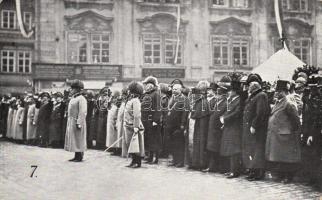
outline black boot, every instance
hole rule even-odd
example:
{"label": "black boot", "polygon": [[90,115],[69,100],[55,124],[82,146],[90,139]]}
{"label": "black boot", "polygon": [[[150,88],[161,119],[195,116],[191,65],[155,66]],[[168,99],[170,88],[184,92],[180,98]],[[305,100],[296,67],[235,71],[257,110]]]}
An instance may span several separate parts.
{"label": "black boot", "polygon": [[137,159],[136,157],[136,164],[137,164],[135,168],[140,168],[141,166],[141,162],[142,158],[138,155],[136,155]]}
{"label": "black boot", "polygon": [[73,158],[67,161],[75,162],[74,161],[76,160],[77,156],[77,152],[75,152],[74,158]]}
{"label": "black boot", "polygon": [[136,158],[135,154],[132,154],[132,156],[131,154],[132,160],[130,164],[125,167],[133,167],[135,165],[137,161],[136,162]]}
{"label": "black boot", "polygon": [[149,152],[149,156],[147,160],[146,159],[146,163],[151,164],[152,164],[153,160],[153,152]]}
{"label": "black boot", "polygon": [[78,152],[74,153],[76,154],[76,160],[75,158],[74,162],[82,162],[83,158],[83,152]]}

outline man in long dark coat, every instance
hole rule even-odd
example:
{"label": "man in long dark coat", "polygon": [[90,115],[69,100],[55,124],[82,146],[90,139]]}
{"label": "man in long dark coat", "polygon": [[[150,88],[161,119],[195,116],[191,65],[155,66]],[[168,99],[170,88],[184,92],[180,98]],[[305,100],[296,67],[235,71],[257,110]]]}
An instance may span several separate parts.
{"label": "man in long dark coat", "polygon": [[[142,98],[141,110],[142,114],[142,122],[145,129],[145,145],[146,149],[149,153],[149,158],[148,156],[147,162],[157,164],[159,158],[159,154],[161,150],[161,114],[162,114],[160,106],[160,91],[158,88],[158,80],[154,77],[148,77],[142,82],[144,83],[145,91]],[[155,160],[153,161],[154,156],[155,156]]]}
{"label": "man in long dark coat", "polygon": [[49,143],[49,131],[50,117],[52,110],[52,103],[50,100],[51,97],[50,97],[49,93],[45,92],[43,92],[40,96],[41,100],[41,104],[40,106],[38,115],[36,123],[37,123],[37,128],[36,135],[39,142],[39,145],[42,147],[47,147]]}
{"label": "man in long dark coat", "polygon": [[63,101],[63,94],[59,92],[53,94],[53,98],[54,102],[53,101],[53,106],[50,118],[49,131],[49,143],[53,148],[63,147],[64,136],[63,131],[63,123],[65,111],[65,104]]}
{"label": "man in long dark coat", "polygon": [[255,74],[251,74],[248,78],[247,83],[250,85],[248,90],[249,96],[246,101],[244,110],[243,115],[243,125],[242,148],[242,154],[243,164],[245,168],[250,170],[249,174],[246,178],[251,181],[256,180],[260,180],[264,178],[265,172],[265,143],[267,130],[267,126],[270,108],[269,107],[268,99],[267,95],[263,92],[260,85],[262,81],[260,76]]}
{"label": "man in long dark coat", "polygon": [[9,97],[6,95],[4,95],[0,103],[0,135],[1,133],[3,137],[6,137],[7,127],[7,121],[9,109]]}
{"label": "man in long dark coat", "polygon": [[310,183],[312,184],[317,187],[322,180],[318,180],[322,174],[321,175],[321,171],[319,175],[319,166],[321,165],[322,145],[322,77],[319,77],[311,87],[307,88],[308,92],[304,97],[303,118],[303,138],[305,145],[302,152],[303,154],[303,164],[304,174]]}
{"label": "man in long dark coat", "polygon": [[235,178],[239,176],[240,174],[241,147],[242,125],[241,121],[242,117],[239,92],[240,92],[240,85],[239,80],[233,80],[227,101],[227,109],[221,118],[221,120],[224,125],[223,133],[221,141],[220,152],[221,156],[229,157],[230,163],[230,172],[226,178]]}
{"label": "man in long dark coat", "polygon": [[273,171],[276,171],[284,183],[287,183],[292,180],[297,168],[297,164],[299,164],[301,160],[300,137],[300,120],[297,108],[287,97],[288,92],[289,88],[289,82],[287,81],[278,80],[275,94],[277,101],[272,110],[271,115],[269,118],[268,127],[266,146],[266,159],[271,162]]}
{"label": "man in long dark coat", "polygon": [[168,114],[166,120],[166,130],[170,137],[170,153],[173,157],[173,161],[171,166],[179,167],[183,167],[184,165],[185,140],[184,133],[185,127],[186,129],[187,118],[189,107],[187,99],[182,93],[183,86],[180,84],[174,84],[172,87],[172,92],[173,94],[169,102],[169,109]]}
{"label": "man in long dark coat", "polygon": [[211,115],[210,114],[209,125],[207,143],[207,150],[209,155],[209,159],[208,168],[202,171],[205,172],[219,172],[224,173],[226,172],[225,159],[224,157],[220,156],[220,148],[222,133],[222,129],[223,125],[220,120],[220,117],[224,114],[227,109],[227,93],[229,85],[230,79],[228,81],[228,86],[223,83],[222,81],[218,83],[217,93],[214,99],[216,101],[210,101],[209,103]]}
{"label": "man in long dark coat", "polygon": [[191,159],[190,168],[198,170],[203,170],[207,168],[208,164],[208,160],[206,148],[207,144],[208,131],[210,111],[209,110],[209,105],[207,99],[207,94],[208,82],[204,81],[200,81],[197,86],[192,93],[192,109],[190,114],[190,118],[195,121],[194,125],[193,130],[189,131],[189,135],[191,134],[193,135],[192,154]]}

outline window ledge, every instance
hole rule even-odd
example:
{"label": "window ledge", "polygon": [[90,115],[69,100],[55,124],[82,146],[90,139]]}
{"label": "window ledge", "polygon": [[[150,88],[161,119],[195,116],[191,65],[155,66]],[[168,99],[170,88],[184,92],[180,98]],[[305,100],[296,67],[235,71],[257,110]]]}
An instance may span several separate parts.
{"label": "window ledge", "polygon": [[139,67],[144,68],[162,68],[177,69],[175,68],[179,69],[183,69],[187,68],[183,65],[177,65],[161,64],[144,64]]}
{"label": "window ledge", "polygon": [[16,75],[23,76],[31,76],[32,74],[32,72],[28,73],[24,73],[14,72],[0,72],[0,75],[5,75],[18,76]]}
{"label": "window ledge", "polygon": [[154,2],[149,2],[137,1],[137,4],[143,6],[159,7],[178,7],[179,4],[181,8],[182,6],[182,4],[178,3],[164,3],[160,2],[162,3]]}
{"label": "window ledge", "polygon": [[233,11],[241,11],[250,12],[254,10],[251,8],[235,7],[219,6],[210,6],[210,9],[217,10]]}
{"label": "window ledge", "polygon": [[305,11],[291,10],[283,10],[283,13],[288,14],[301,14],[310,15],[313,13],[310,11]]}
{"label": "window ledge", "polygon": [[248,66],[242,66],[234,68],[235,67],[227,66],[216,65],[214,66],[209,66],[209,69],[214,70],[227,71],[231,71],[235,69],[236,69],[236,71],[250,70],[254,69],[252,67]]}

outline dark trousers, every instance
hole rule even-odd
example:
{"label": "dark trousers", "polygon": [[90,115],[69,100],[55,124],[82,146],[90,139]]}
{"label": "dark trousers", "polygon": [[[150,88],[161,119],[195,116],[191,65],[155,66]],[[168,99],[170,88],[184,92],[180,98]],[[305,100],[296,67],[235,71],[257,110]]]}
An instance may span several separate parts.
{"label": "dark trousers", "polygon": [[224,173],[229,171],[229,159],[226,158],[222,156],[220,156],[219,152],[210,152],[210,151],[208,152],[209,158],[209,162],[208,167],[210,171],[215,172],[219,172]]}
{"label": "dark trousers", "polygon": [[182,135],[178,136],[175,136],[174,139],[174,145],[172,149],[173,149],[172,153],[173,155],[174,163],[177,164],[184,164],[185,145],[185,143],[184,136]]}
{"label": "dark trousers", "polygon": [[233,173],[238,173],[240,172],[241,160],[241,156],[240,154],[236,154],[234,155],[233,155],[229,157],[230,163],[230,171]]}

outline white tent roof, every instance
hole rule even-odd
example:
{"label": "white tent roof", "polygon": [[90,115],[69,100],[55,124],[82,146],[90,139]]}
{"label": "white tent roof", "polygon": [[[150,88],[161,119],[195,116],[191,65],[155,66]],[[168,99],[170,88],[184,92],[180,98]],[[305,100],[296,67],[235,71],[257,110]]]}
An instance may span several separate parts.
{"label": "white tent roof", "polygon": [[294,73],[294,70],[306,64],[304,63],[294,55],[292,53],[285,49],[281,49],[274,54],[267,60],[261,64],[257,67],[253,69],[252,73],[256,73],[260,75],[262,77],[263,81],[266,81],[273,82],[278,79],[287,80],[292,80],[292,77]]}

